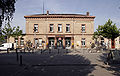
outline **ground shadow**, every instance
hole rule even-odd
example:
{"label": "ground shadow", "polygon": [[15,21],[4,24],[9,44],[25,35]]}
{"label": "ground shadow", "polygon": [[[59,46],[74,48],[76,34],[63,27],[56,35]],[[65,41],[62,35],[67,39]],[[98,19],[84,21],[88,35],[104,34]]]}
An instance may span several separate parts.
{"label": "ground shadow", "polygon": [[101,61],[105,63],[106,67],[101,66],[101,67],[107,69],[105,70],[111,71],[113,75],[118,76],[120,76],[120,63],[112,64],[107,65],[106,62],[107,64],[107,53],[102,53],[104,54],[100,56],[101,60]]}
{"label": "ground shadow", "polygon": [[[45,50],[41,52],[41,50],[36,51],[38,52],[32,53],[19,53],[19,56],[22,55],[22,61],[25,67],[21,70],[15,74],[14,73],[16,72],[13,72],[13,75],[16,76],[86,76],[94,70],[96,69],[94,67],[97,65],[92,65],[90,61],[81,55],[76,55],[68,54],[72,51],[70,50],[61,49],[57,50],[59,49],[53,49],[51,50]],[[10,53],[9,56],[7,55],[6,56],[10,57],[10,56],[14,56],[15,58],[16,54],[17,53]],[[7,57],[6,60],[7,62]],[[1,70],[0,72],[2,72]]]}
{"label": "ground shadow", "polygon": [[35,53],[32,55],[28,55],[24,54],[23,57],[23,62],[28,65],[31,65],[27,67],[26,66],[24,73],[23,71],[20,75],[19,73],[19,76],[23,75],[21,76],[40,76],[38,75],[45,76],[86,76],[94,70],[94,67],[97,65],[92,65],[90,61],[81,55],[69,55],[68,53],[72,52],[70,51],[72,50],[58,49],[60,50],[56,49],[51,49],[53,50],[48,51],[50,50],[47,50],[41,53],[41,51],[37,51],[37,53]]}

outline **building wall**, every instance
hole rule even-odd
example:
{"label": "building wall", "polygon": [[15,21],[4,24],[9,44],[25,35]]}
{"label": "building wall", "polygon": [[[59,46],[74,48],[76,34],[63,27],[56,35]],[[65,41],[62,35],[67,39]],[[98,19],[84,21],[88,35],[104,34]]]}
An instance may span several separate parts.
{"label": "building wall", "polygon": [[[68,35],[71,37],[75,36],[74,37],[74,47],[77,48],[81,48],[81,38],[85,38],[86,40],[86,48],[90,48],[90,42],[92,42],[92,36],[94,32],[94,20],[90,18],[84,19],[80,18],[76,19],[78,18],[40,18],[42,19],[38,18],[27,18],[26,21],[26,38],[27,40],[31,40],[32,43],[34,43],[34,40],[32,39],[37,38],[42,38],[47,44],[47,36],[51,36],[52,38],[52,35],[62,34],[62,35],[64,34],[65,36]],[[34,24],[38,24],[38,33],[35,33],[33,32]],[[49,26],[50,24],[54,24],[53,26],[54,32],[52,33],[49,32]],[[70,24],[70,33],[66,33],[66,24]],[[82,29],[81,25],[84,24],[85,24],[86,29],[85,33],[82,33],[81,29]],[[58,24],[62,24],[62,31],[60,34],[58,31]],[[76,45],[79,43],[79,46]],[[44,46],[45,48],[45,45]]]}

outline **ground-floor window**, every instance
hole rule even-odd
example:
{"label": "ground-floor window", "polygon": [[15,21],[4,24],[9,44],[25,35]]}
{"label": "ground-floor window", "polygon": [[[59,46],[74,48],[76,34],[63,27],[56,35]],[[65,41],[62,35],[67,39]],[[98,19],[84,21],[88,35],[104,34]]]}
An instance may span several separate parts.
{"label": "ground-floor window", "polygon": [[20,45],[23,46],[24,46],[24,38],[20,38]]}
{"label": "ground-floor window", "polygon": [[35,37],[34,42],[35,46],[38,47],[39,45],[38,39],[36,38]]}
{"label": "ground-floor window", "polygon": [[39,39],[39,46],[42,46],[42,39]]}
{"label": "ground-floor window", "polygon": [[85,38],[82,38],[81,42],[82,46],[85,46]]}
{"label": "ground-floor window", "polygon": [[101,38],[101,44],[102,46],[105,45],[104,42],[104,38]]}
{"label": "ground-floor window", "polygon": [[18,47],[18,38],[15,38],[14,42],[15,42]]}

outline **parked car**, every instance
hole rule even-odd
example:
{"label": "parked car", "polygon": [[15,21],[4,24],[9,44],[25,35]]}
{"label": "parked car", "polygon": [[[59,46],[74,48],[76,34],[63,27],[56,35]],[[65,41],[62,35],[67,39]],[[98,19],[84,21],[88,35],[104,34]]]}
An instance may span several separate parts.
{"label": "parked car", "polygon": [[14,43],[2,43],[4,44],[0,45],[0,51],[4,51],[11,50],[15,48],[14,45],[15,47]]}
{"label": "parked car", "polygon": [[107,56],[107,60],[108,64],[113,64],[120,63],[120,50],[114,49],[112,51],[111,49]]}

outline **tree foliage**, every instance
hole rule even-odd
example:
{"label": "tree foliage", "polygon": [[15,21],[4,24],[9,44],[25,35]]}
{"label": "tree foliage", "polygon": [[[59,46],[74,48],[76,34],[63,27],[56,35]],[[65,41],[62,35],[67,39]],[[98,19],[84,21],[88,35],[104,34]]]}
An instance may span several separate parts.
{"label": "tree foliage", "polygon": [[14,35],[13,34],[13,30],[14,32],[15,27],[11,27],[9,23],[7,23],[2,30],[2,34],[7,37],[8,41],[9,41],[10,36]]}
{"label": "tree foliage", "polygon": [[97,30],[98,31],[94,32],[93,38],[97,38],[101,36],[103,36],[105,38],[113,40],[119,36],[120,36],[120,29],[117,28],[115,23],[114,25],[113,23],[110,19],[103,25],[99,25]]}
{"label": "tree foliage", "polygon": [[12,36],[16,38],[17,38],[22,35],[22,29],[21,31],[19,26],[18,25],[15,29],[15,31],[14,31]]}
{"label": "tree foliage", "polygon": [[2,35],[4,36],[1,36],[1,39],[3,39],[3,37],[7,37],[9,43],[9,38],[11,37],[15,37],[16,38],[22,35],[22,29],[21,31],[19,26],[15,27],[11,27],[9,23],[7,24],[6,24],[2,30]]}
{"label": "tree foliage", "polygon": [[0,17],[0,28],[2,25],[2,23],[4,20],[9,22],[10,21],[13,19],[13,14],[15,11],[15,6],[16,0],[0,0],[0,11],[2,14]]}

